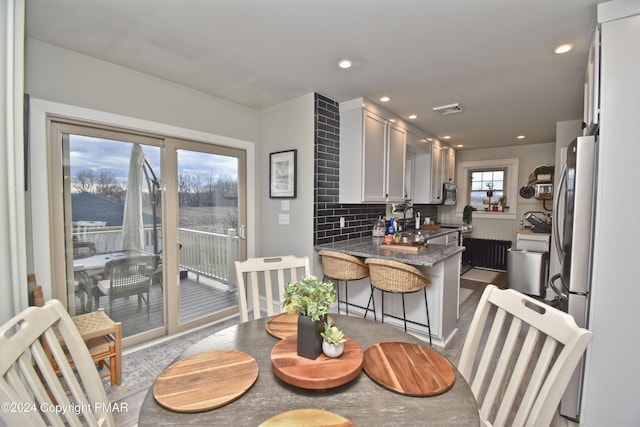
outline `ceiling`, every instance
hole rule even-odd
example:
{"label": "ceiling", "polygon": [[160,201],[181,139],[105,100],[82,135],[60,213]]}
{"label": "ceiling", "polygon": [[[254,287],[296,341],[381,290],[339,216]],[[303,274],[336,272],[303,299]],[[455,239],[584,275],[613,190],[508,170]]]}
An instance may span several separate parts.
{"label": "ceiling", "polygon": [[[183,85],[225,99],[254,108],[268,107],[314,91],[339,102],[363,96],[374,101],[385,95],[392,99],[383,106],[403,118],[415,113],[418,118],[410,122],[439,138],[450,135],[449,143],[466,149],[555,142],[555,122],[582,118],[583,84],[589,46],[595,28],[597,0],[268,0],[31,0],[27,2],[26,34],[30,37]],[[432,108],[458,102],[464,112],[442,116]],[[576,45],[565,55],[554,55],[553,49],[564,42]],[[340,70],[336,64],[347,57],[354,65],[348,70]]]}

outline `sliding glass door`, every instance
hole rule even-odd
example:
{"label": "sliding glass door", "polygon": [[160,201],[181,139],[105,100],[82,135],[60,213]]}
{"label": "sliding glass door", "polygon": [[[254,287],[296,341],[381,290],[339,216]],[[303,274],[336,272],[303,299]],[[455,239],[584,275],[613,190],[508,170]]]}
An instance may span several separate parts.
{"label": "sliding glass door", "polygon": [[125,341],[131,344],[168,333],[172,333],[234,314],[237,310],[233,262],[246,256],[245,242],[242,237],[246,214],[245,151],[225,147],[152,135],[142,135],[122,130],[52,120],[50,124],[51,139],[56,142],[51,158],[56,167],[52,184],[53,196],[51,202],[55,223],[53,227],[54,265],[64,265],[64,269],[52,272],[54,277],[63,277],[62,284],[53,287],[53,297],[64,300],[72,316],[103,307],[113,319],[122,322]]}

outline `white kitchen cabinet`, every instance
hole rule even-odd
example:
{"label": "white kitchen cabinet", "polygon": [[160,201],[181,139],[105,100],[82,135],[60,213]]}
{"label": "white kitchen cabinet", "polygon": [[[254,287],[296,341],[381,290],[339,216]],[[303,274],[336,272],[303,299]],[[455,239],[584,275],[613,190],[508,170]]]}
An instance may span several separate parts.
{"label": "white kitchen cabinet", "polygon": [[374,203],[401,202],[405,200],[405,182],[406,130],[379,115],[360,108],[341,111],[340,138],[340,178],[339,182],[340,194],[339,199],[340,203],[355,203],[370,202]]}
{"label": "white kitchen cabinet", "polygon": [[454,183],[455,179],[455,150],[449,147],[445,150],[444,159],[443,183],[444,182]]}
{"label": "white kitchen cabinet", "polygon": [[454,246],[459,246],[459,234],[457,230],[452,230],[450,233],[436,237],[437,238],[429,239],[427,240],[427,244],[435,244],[451,246],[456,245]]}
{"label": "white kitchen cabinet", "polygon": [[431,199],[430,203],[437,204],[442,204],[442,192],[443,188],[442,184],[443,182],[442,178],[444,170],[444,148],[438,144],[432,144],[431,163],[431,193],[430,197]]}
{"label": "white kitchen cabinet", "polygon": [[414,182],[412,183],[413,195],[412,199],[414,203],[428,204],[431,203],[431,184],[432,180],[431,175],[431,151],[426,152],[413,153],[413,175],[412,175]]}

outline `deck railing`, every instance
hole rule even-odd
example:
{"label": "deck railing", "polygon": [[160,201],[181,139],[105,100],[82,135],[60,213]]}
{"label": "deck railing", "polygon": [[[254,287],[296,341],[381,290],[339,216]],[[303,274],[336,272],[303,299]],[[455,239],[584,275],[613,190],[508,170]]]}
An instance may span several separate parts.
{"label": "deck railing", "polygon": [[[234,261],[238,260],[240,251],[239,238],[235,229],[228,229],[226,234],[205,232],[181,228],[178,231],[178,239],[182,245],[179,255],[180,267],[197,274],[216,279],[230,286],[235,286]],[[97,253],[106,253],[122,251],[122,227],[106,227],[74,234],[74,238],[80,241],[94,242]],[[151,227],[146,227],[144,231],[145,241],[145,246],[151,253],[153,250],[153,231]],[[158,229],[159,236],[162,229]]]}

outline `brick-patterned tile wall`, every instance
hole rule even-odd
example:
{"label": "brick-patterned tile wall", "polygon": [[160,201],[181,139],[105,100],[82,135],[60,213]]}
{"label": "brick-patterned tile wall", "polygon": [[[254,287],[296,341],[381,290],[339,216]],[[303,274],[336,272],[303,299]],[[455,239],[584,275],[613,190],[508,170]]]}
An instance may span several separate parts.
{"label": "brick-patterned tile wall", "polygon": [[[339,133],[340,119],[338,102],[332,100],[319,94],[315,94],[315,161],[314,170],[315,174],[314,195],[314,244],[320,244],[349,239],[370,236],[373,223],[381,214],[386,216],[386,204],[339,204]],[[437,206],[422,205],[417,206],[424,217],[430,216],[434,219],[437,215]],[[345,217],[345,228],[340,228],[340,217]]]}

